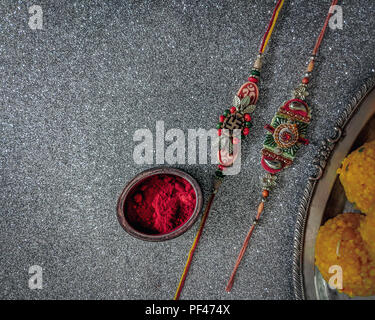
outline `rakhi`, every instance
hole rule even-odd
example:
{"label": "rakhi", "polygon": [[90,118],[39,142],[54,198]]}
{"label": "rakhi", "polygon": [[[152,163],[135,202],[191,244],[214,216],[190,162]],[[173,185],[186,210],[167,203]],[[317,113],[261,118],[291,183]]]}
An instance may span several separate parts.
{"label": "rakhi", "polygon": [[276,23],[280,11],[284,3],[284,0],[278,0],[274,9],[272,16],[262,40],[258,55],[251,71],[247,82],[242,85],[234,99],[231,108],[224,111],[223,115],[219,116],[219,122],[217,125],[219,139],[218,147],[219,145],[218,157],[219,163],[213,179],[213,190],[209,197],[208,201],[201,219],[200,225],[191,248],[177,289],[173,300],[178,300],[185,283],[186,278],[196,249],[201,236],[212,204],[216,194],[224,178],[223,170],[232,166],[236,158],[236,152],[238,152],[240,139],[243,138],[249,134],[251,125],[251,114],[255,109],[255,105],[258,99],[259,93],[258,85],[262,63],[262,57],[270,38]]}
{"label": "rakhi", "polygon": [[269,195],[269,191],[276,185],[276,174],[286,168],[291,166],[301,145],[307,145],[309,142],[305,137],[308,125],[311,119],[311,110],[305,101],[308,94],[307,89],[312,72],[314,68],[316,56],[320,46],[332,14],[332,7],[336,5],[339,0],[333,0],[322,29],[318,37],[310,58],[306,72],[301,83],[293,92],[294,98],[284,103],[278,110],[272,120],[270,125],[266,125],[265,128],[268,132],[265,139],[262,151],[261,160],[261,166],[268,172],[261,178],[262,186],[262,198],[257,210],[257,213],[243,244],[225,291],[231,291],[237,270],[243,257],[253,232],[260,219],[261,215],[264,210],[264,205]]}

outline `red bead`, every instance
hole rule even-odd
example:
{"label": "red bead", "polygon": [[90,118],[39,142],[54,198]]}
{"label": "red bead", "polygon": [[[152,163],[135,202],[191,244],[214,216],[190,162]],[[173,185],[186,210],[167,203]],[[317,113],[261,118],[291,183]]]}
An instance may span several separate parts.
{"label": "red bead", "polygon": [[258,83],[258,79],[253,77],[249,77],[248,80],[249,81],[254,83]]}
{"label": "red bead", "polygon": [[233,137],[233,142],[232,140],[233,144],[237,145],[238,144],[240,140],[236,137]]}
{"label": "red bead", "polygon": [[245,115],[244,113],[244,118],[246,122],[250,122],[251,121],[251,117],[250,114],[246,113]]}
{"label": "red bead", "polygon": [[303,85],[304,84],[308,84],[309,82],[309,78],[308,77],[304,77],[302,80]]}
{"label": "red bead", "polygon": [[219,166],[218,164],[218,169],[222,171],[224,170],[224,166],[220,164]]}
{"label": "red bead", "polygon": [[249,133],[249,128],[244,128],[243,130],[243,134],[246,135],[250,134]]}
{"label": "red bead", "polygon": [[234,106],[230,108],[230,112],[233,113],[235,113],[237,111],[236,106],[235,108]]}
{"label": "red bead", "polygon": [[218,129],[217,133],[219,137],[220,136],[222,135],[222,129]]}
{"label": "red bead", "polygon": [[287,142],[290,141],[290,140],[292,137],[290,133],[286,132],[285,131],[282,135],[282,139]]}
{"label": "red bead", "polygon": [[220,123],[221,122],[224,122],[225,118],[225,116],[221,115],[219,118]]}

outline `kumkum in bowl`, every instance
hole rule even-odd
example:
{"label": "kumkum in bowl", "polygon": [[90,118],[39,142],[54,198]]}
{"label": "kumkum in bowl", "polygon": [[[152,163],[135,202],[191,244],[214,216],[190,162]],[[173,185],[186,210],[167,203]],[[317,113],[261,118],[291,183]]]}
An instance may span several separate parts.
{"label": "kumkum in bowl", "polygon": [[135,176],[125,187],[118,200],[117,207],[117,215],[120,225],[131,235],[140,239],[150,241],[162,241],[174,238],[184,233],[194,224],[197,219],[203,203],[203,199],[201,190],[196,180],[184,171],[172,168],[165,168],[155,168],[146,170]]}

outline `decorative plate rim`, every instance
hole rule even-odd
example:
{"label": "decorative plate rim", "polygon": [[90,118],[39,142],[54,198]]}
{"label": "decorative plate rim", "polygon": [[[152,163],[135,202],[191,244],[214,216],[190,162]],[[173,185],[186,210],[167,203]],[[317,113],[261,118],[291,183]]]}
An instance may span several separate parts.
{"label": "decorative plate rim", "polygon": [[305,293],[303,273],[303,264],[302,260],[303,254],[303,246],[305,235],[305,231],[309,208],[317,183],[322,177],[327,164],[336,145],[342,136],[346,126],[358,109],[362,102],[373,89],[375,89],[375,76],[372,76],[367,79],[344,109],[334,127],[334,132],[333,136],[322,141],[321,146],[313,161],[313,165],[317,168],[317,173],[310,176],[304,191],[297,214],[294,236],[293,253],[293,286],[295,299],[300,300],[305,300]]}

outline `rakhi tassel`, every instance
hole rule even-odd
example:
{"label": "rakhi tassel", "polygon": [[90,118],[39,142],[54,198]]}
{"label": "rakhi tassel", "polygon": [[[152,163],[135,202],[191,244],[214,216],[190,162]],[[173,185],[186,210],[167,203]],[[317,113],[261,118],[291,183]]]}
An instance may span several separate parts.
{"label": "rakhi tassel", "polygon": [[264,204],[269,194],[268,190],[263,190],[262,194],[263,196],[262,200],[258,206],[257,213],[257,214],[249,230],[244,242],[237,259],[233,270],[230,278],[227,285],[226,290],[228,292],[230,292],[233,286],[235,278],[236,273],[248,246],[250,239],[255,228],[260,219],[261,215],[264,210]]}

